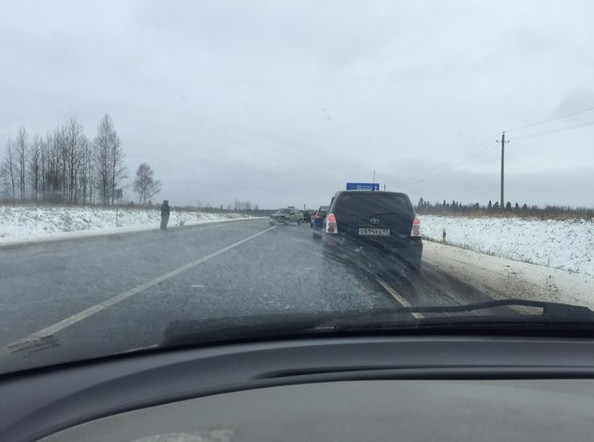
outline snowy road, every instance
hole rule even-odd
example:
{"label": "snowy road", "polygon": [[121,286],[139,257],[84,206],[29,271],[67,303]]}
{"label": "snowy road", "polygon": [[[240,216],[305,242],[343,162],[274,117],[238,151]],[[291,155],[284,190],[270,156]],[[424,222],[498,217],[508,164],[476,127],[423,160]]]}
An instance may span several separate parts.
{"label": "snowy road", "polygon": [[[404,279],[388,275],[379,282],[374,276],[329,258],[322,253],[320,242],[312,239],[308,225],[270,227],[265,219],[253,220],[180,229],[166,232],[154,231],[50,243],[0,250],[0,279],[3,283],[0,304],[0,372],[20,358],[43,358],[44,365],[53,360],[68,360],[71,351],[78,359],[155,345],[162,341],[164,331],[172,321],[206,319],[284,313],[350,312],[401,305],[454,305],[500,298],[504,289],[509,288],[509,274],[490,267],[490,285],[480,284],[488,267],[469,270],[469,262],[477,263],[477,256],[457,253],[458,249],[427,243],[423,270],[421,276]],[[512,265],[522,264],[487,256]]]}
{"label": "snowy road", "polygon": [[327,259],[321,254],[319,244],[312,240],[309,226],[286,226],[270,229],[267,220],[257,220],[201,226],[163,232],[157,231],[51,243],[0,250],[0,278],[2,282],[0,301],[0,348],[24,339],[49,337],[51,350],[36,352],[12,347],[11,356],[68,359],[68,349],[77,346],[76,358],[111,353],[158,344],[167,326],[174,320],[194,320],[291,312],[306,313],[362,310],[392,306],[396,302],[375,282],[351,269]]}

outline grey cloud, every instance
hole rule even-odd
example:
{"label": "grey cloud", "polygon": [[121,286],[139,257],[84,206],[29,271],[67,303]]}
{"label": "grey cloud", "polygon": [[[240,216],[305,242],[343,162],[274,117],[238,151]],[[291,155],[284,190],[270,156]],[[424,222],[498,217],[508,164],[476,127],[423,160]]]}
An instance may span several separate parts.
{"label": "grey cloud", "polygon": [[[93,138],[100,116],[109,111],[122,140],[131,170],[142,160],[152,164],[169,200],[229,203],[234,198],[249,199],[263,206],[282,206],[284,201],[321,204],[347,181],[370,179],[374,169],[389,189],[450,199],[488,200],[497,189],[499,151],[495,141],[503,131],[594,105],[594,29],[588,24],[594,8],[587,0],[562,6],[532,0],[503,5],[469,1],[435,2],[309,2],[299,1],[103,2],[93,5],[65,1],[61,2],[4,5],[0,21],[0,145],[23,124],[32,132],[44,133],[74,116]],[[559,201],[548,201],[536,185],[525,185],[524,199],[560,203],[571,200],[587,204],[591,181],[587,175],[570,172],[594,164],[593,127],[540,138],[520,138],[551,125],[509,133],[508,174],[526,179],[543,173],[570,178],[574,188],[562,181],[563,191],[544,192]],[[561,126],[594,117],[594,113],[556,122]],[[484,140],[493,145],[475,149]]]}

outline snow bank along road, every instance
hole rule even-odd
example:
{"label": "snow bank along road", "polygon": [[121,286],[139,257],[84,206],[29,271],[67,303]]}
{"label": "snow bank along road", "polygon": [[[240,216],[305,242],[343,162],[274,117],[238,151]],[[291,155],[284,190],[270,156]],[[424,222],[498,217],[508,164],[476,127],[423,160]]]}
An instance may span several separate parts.
{"label": "snow bank along road", "polygon": [[581,219],[563,220],[542,220],[527,218],[506,218],[439,216],[421,215],[423,235],[435,241],[441,241],[443,230],[446,230],[446,240],[448,244],[492,255],[568,271],[594,275],[594,221]]}
{"label": "snow bank along road", "polygon": [[592,299],[593,277],[586,275],[573,274],[489,256],[426,241],[424,267],[420,276],[409,280],[394,278],[382,279],[329,258],[322,253],[320,242],[312,239],[308,225],[269,227],[267,220],[257,219],[234,223],[213,224],[162,232],[158,231],[30,245],[11,249],[0,249],[0,373],[25,358],[33,362],[39,358],[45,364],[76,357],[91,357],[155,345],[162,341],[165,329],[175,320],[195,320],[286,313],[358,312],[397,305],[455,305],[509,297],[559,301],[594,306]]}
{"label": "snow bank along road", "polygon": [[[134,232],[139,231],[153,230],[159,227],[160,221],[160,209],[105,208],[93,206],[85,207],[19,206],[0,206],[0,246],[9,246],[33,242],[48,241]],[[170,228],[215,222],[229,221],[248,218],[246,215],[229,212],[216,213],[180,211],[173,208],[169,222]]]}
{"label": "snow bank along road", "polygon": [[431,284],[439,285],[443,287],[465,285],[486,293],[495,299],[515,298],[566,303],[586,306],[594,310],[594,276],[586,274],[573,273],[538,265],[510,260],[437,243],[424,241],[425,273],[432,272]]}
{"label": "snow bank along road", "polygon": [[[545,220],[514,218],[477,218],[424,215],[422,219],[422,229],[424,236],[436,242],[425,241],[425,256],[428,270],[437,270],[436,274],[454,275],[458,283],[462,283],[490,293],[492,297],[500,299],[514,297],[531,300],[539,300],[584,305],[594,309],[594,222],[585,220]],[[440,244],[444,228],[446,232],[446,245]]]}

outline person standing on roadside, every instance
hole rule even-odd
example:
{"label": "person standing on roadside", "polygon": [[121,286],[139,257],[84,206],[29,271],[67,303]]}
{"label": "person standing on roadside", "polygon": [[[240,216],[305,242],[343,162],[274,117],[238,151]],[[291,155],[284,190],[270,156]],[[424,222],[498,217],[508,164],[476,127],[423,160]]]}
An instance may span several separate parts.
{"label": "person standing on roadside", "polygon": [[168,200],[164,200],[161,206],[161,222],[160,229],[162,230],[166,230],[169,219],[170,213],[170,208],[168,202]]}

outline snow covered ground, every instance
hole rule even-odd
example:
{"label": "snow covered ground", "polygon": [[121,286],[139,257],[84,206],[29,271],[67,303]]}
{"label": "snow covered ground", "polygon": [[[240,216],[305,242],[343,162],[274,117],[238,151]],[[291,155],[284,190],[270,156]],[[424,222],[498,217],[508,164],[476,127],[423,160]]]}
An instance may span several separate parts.
{"label": "snow covered ground", "polygon": [[443,229],[446,231],[446,242],[452,245],[486,254],[567,271],[590,275],[594,275],[594,222],[585,220],[545,220],[514,218],[474,218],[425,215],[421,217],[423,235],[429,239],[441,242]]}
{"label": "snow covered ground", "polygon": [[528,300],[537,301],[558,302],[586,306],[594,310],[594,276],[581,273],[571,273],[566,271],[538,265],[520,262],[516,262],[506,259],[452,246],[427,241],[424,245],[424,260],[447,274],[455,275],[458,280],[475,288],[484,293],[488,293],[495,299],[507,299],[511,297]]}
{"label": "snow covered ground", "polygon": [[[28,242],[105,234],[158,229],[160,222],[160,211],[156,209],[149,210],[141,209],[119,208],[116,227],[116,212],[115,208],[83,207],[16,206],[0,206],[0,246]],[[242,214],[232,213],[211,213],[178,211],[173,208],[169,222],[170,227],[185,225],[190,225],[235,220],[248,217]]]}

